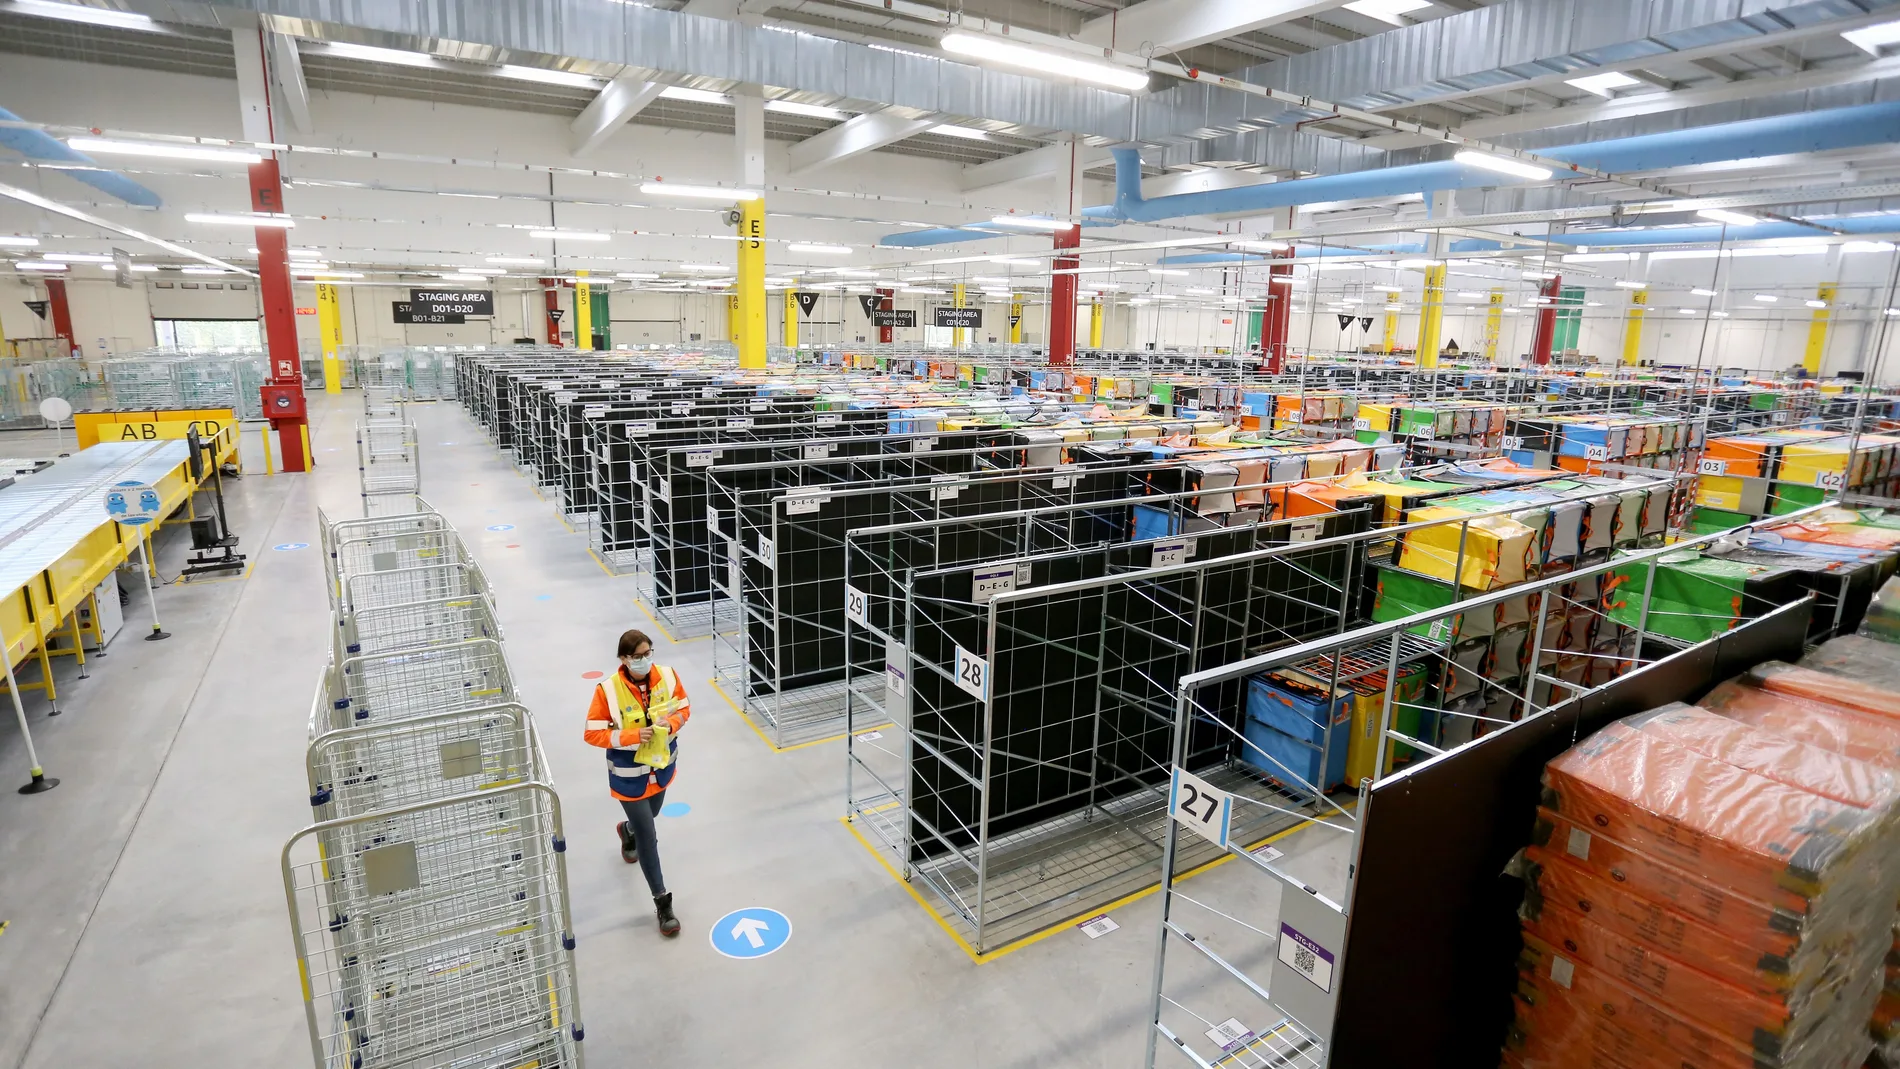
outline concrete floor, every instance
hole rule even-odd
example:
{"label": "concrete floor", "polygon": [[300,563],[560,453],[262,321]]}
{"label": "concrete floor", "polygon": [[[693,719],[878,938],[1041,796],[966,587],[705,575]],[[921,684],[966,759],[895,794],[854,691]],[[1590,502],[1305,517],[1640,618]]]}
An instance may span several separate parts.
{"label": "concrete floor", "polygon": [[[581,674],[611,668],[614,639],[629,626],[655,631],[633,597],[632,578],[612,578],[455,403],[414,408],[423,446],[424,496],[456,525],[492,580],[523,700],[536,714],[566,814],[586,1053],[596,1066],[742,1064],[767,1056],[781,1066],[1125,1067],[1140,1064],[1155,946],[1157,897],[1128,902],[1112,915],[1122,928],[1096,940],[1069,928],[982,965],[974,964],[842,824],[844,755],[837,742],[773,754],[711,687],[711,642],[659,643],[658,656],[680,670],[695,704],[671,801],[690,804],[690,814],[660,821],[665,869],[686,929],[676,942],[657,935],[644,882],[618,858],[600,754],[579,740],[592,685]],[[57,791],[33,797],[0,795],[0,1068],[296,1066],[309,1051],[279,869],[281,844],[309,819],[302,769],[306,718],[328,628],[315,514],[358,515],[352,429],[360,400],[351,393],[314,404],[315,476],[246,477],[228,490],[232,522],[256,564],[244,579],[161,587],[158,603],[171,640],[147,643],[148,603],[135,593],[124,630],[84,681],[62,664],[62,715],[49,718],[43,697],[28,695],[30,726]],[[758,904],[785,912],[796,930],[785,950],[752,962],[723,958],[708,945],[709,924],[730,910]],[[1278,893],[1245,865],[1223,864],[1185,884],[1194,898],[1271,931]],[[1261,1026],[1259,1001],[1174,953],[1169,989],[1209,1018]],[[1343,886],[1347,836],[1316,829],[1279,842],[1293,870],[1335,897]],[[0,718],[0,785],[25,781],[26,758],[11,716]],[[182,527],[159,540],[161,573],[174,576],[185,553]],[[1228,953],[1263,970],[1271,950],[1235,946]]]}

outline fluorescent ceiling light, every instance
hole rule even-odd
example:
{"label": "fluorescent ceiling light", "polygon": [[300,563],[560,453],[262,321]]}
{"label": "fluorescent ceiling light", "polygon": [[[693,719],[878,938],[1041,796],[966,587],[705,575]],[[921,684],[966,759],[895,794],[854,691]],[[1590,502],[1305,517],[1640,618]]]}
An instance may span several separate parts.
{"label": "fluorescent ceiling light", "polygon": [[1820,300],[1811,299],[1804,302],[1807,307],[1815,309],[1824,309],[1828,307],[1827,302]]}
{"label": "fluorescent ceiling light", "polygon": [[907,286],[899,288],[898,293],[911,294],[934,295],[941,295],[946,292],[940,289],[921,287],[913,287]]}
{"label": "fluorescent ceiling light", "polygon": [[719,105],[730,106],[732,102],[730,97],[722,93],[678,86],[667,86],[659,95],[664,98]]}
{"label": "fluorescent ceiling light", "polygon": [[200,275],[221,275],[227,273],[223,268],[197,266],[199,267],[187,267],[181,268],[181,272],[185,274]]}
{"label": "fluorescent ceiling light", "polygon": [[1610,97],[1613,90],[1642,84],[1640,80],[1621,72],[1606,72],[1579,78],[1564,80],[1567,84],[1599,96]]}
{"label": "fluorescent ceiling light", "polygon": [[476,282],[486,281],[486,276],[476,274],[459,273],[445,273],[438,276],[445,281]]}
{"label": "fluorescent ceiling light", "polygon": [[14,264],[17,269],[35,271],[66,271],[70,265],[63,263],[57,263],[41,261],[21,261]]}
{"label": "fluorescent ceiling light", "polygon": [[540,239],[548,240],[608,241],[612,236],[606,233],[598,232],[567,230],[536,230],[530,232],[530,236]]}
{"label": "fluorescent ceiling light", "polygon": [[1558,277],[1555,273],[1526,270],[1522,272],[1524,279],[1543,280],[1550,280]]}
{"label": "fluorescent ceiling light", "polygon": [[1601,307],[1603,303],[1599,302],[1586,302],[1586,307]]}
{"label": "fluorescent ceiling light", "polygon": [[1294,280],[1289,277],[1281,276],[1274,276],[1269,279],[1270,283],[1274,285],[1292,286]]}
{"label": "fluorescent ceiling light", "polygon": [[[321,258],[323,254],[319,250],[291,248],[287,250],[288,256],[293,259],[306,259]],[[260,255],[260,250],[255,247],[251,247],[247,250],[250,255]]]}
{"label": "fluorescent ceiling light", "polygon": [[1028,70],[1038,74],[1065,77],[1130,91],[1146,88],[1150,78],[1145,72],[1085,60],[1081,58],[1029,47],[987,36],[962,33],[950,33],[941,38],[940,45],[946,52]]}
{"label": "fluorescent ceiling light", "polygon": [[1015,257],[1000,256],[986,258],[989,263],[1008,265],[1033,266],[1042,266],[1042,261],[1034,259]]}
{"label": "fluorescent ceiling light", "polygon": [[1719,311],[1712,311],[1710,314],[1712,318],[1725,318],[1729,317],[1730,313],[1717,310]]}
{"label": "fluorescent ceiling light", "polygon": [[787,250],[792,252],[812,254],[839,255],[849,255],[853,251],[849,246],[801,242],[795,242],[787,244]]}
{"label": "fluorescent ceiling light", "polygon": [[1884,310],[1884,314],[1888,316],[1900,316],[1900,309],[1892,308],[1890,307]]}
{"label": "fluorescent ceiling light", "polygon": [[1517,177],[1538,180],[1549,179],[1552,173],[1548,168],[1476,151],[1465,150],[1455,154],[1454,160],[1459,163]]}
{"label": "fluorescent ceiling light", "polygon": [[39,238],[21,235],[0,235],[0,247],[32,247],[39,245]]}
{"label": "fluorescent ceiling light", "polygon": [[1188,276],[1190,272],[1185,270],[1158,268],[1148,268],[1147,273],[1158,276]]}
{"label": "fluorescent ceiling light", "polygon": [[731,285],[733,280],[729,279],[694,279],[687,282],[688,285],[713,287],[723,288]]}
{"label": "fluorescent ceiling light", "polygon": [[318,269],[312,270],[297,270],[292,273],[299,278],[309,278],[332,279],[336,278],[353,279],[360,279],[364,277],[363,272],[339,271],[333,271]]}
{"label": "fluorescent ceiling light", "polygon": [[61,253],[49,251],[41,253],[42,260],[72,263],[94,263],[109,264],[114,262],[113,257],[108,255],[71,253]]}
{"label": "fluorescent ceiling light", "polygon": [[1006,277],[986,276],[972,276],[968,281],[981,284],[995,284],[1006,285],[1012,281]]}
{"label": "fluorescent ceiling light", "polygon": [[696,272],[727,272],[733,270],[731,266],[723,265],[683,263],[679,266],[680,270]]}
{"label": "fluorescent ceiling light", "polygon": [[788,286],[796,284],[796,279],[791,278],[767,276],[764,280],[765,284],[772,285]]}
{"label": "fluorescent ceiling light", "polygon": [[502,77],[519,80],[587,89],[597,89],[602,83],[601,79],[575,72],[526,66],[504,64],[494,69],[492,73]]}
{"label": "fluorescent ceiling light", "polygon": [[1212,289],[1204,288],[1187,288],[1184,292],[1194,295],[1214,295],[1216,291]]}
{"label": "fluorescent ceiling light", "polygon": [[648,272],[620,272],[615,276],[621,279],[634,280],[657,280],[661,277],[658,273]]}
{"label": "fluorescent ceiling light", "polygon": [[327,42],[322,49],[322,53],[344,58],[417,67],[431,68],[439,66],[436,57],[423,53],[342,42]]}
{"label": "fluorescent ceiling light", "polygon": [[1617,253],[1587,253],[1567,254],[1560,257],[1563,263],[1625,262],[1634,260],[1642,254],[1631,252],[1619,252]]}
{"label": "fluorescent ceiling light", "polygon": [[1882,47],[1900,43],[1900,19],[1845,32],[1840,35],[1850,43],[1870,54],[1878,56]]}
{"label": "fluorescent ceiling light", "polygon": [[290,228],[296,225],[294,220],[286,215],[267,213],[237,214],[205,213],[187,213],[184,218],[189,222],[222,225],[241,225],[245,226]]}
{"label": "fluorescent ceiling light", "polygon": [[544,264],[546,259],[537,257],[489,256],[485,258],[485,262],[493,264],[530,266]]}
{"label": "fluorescent ceiling light", "polygon": [[1711,289],[1701,288],[1695,288],[1691,290],[1691,294],[1696,296],[1709,297],[1717,296],[1717,292]]}
{"label": "fluorescent ceiling light", "polygon": [[[149,273],[158,271],[159,269],[156,265],[140,264],[134,264],[129,266],[131,271],[137,273]],[[115,273],[117,269],[116,265],[110,264],[100,264],[101,270],[110,273]]]}
{"label": "fluorescent ceiling light", "polygon": [[1443,261],[1428,259],[1402,259],[1397,261],[1395,266],[1402,269],[1415,269],[1441,265]]}
{"label": "fluorescent ceiling light", "polygon": [[1696,314],[1697,309],[1687,308],[1682,308],[1678,309],[1678,314],[1691,315]]}
{"label": "fluorescent ceiling light", "polygon": [[[1895,250],[1895,246],[1893,242],[1859,240],[1846,242],[1841,245],[1842,253],[1886,252]],[[0,244],[6,244],[8,239],[0,238]]]}
{"label": "fluorescent ceiling light", "polygon": [[1078,225],[1070,221],[1038,216],[999,215],[992,218],[990,222],[994,225],[1046,231],[1060,231],[1073,229]]}
{"label": "fluorescent ceiling light", "polygon": [[1487,295],[1478,291],[1458,291],[1455,295],[1461,298],[1474,299],[1484,298]]}
{"label": "fluorescent ceiling light", "polygon": [[1397,304],[1389,304],[1384,306],[1384,310],[1391,312],[1398,312],[1402,310],[1402,306]]}
{"label": "fluorescent ceiling light", "polygon": [[1648,282],[1625,280],[1615,280],[1613,284],[1617,287],[1634,290],[1639,290],[1647,288]]}
{"label": "fluorescent ceiling light", "polygon": [[1731,225],[1744,226],[1753,225],[1761,221],[1755,217],[1738,212],[1717,208],[1699,209],[1696,214],[1700,218],[1726,223]]}
{"label": "fluorescent ceiling light", "polygon": [[1767,303],[1773,303],[1778,301],[1778,297],[1774,295],[1764,294],[1756,294],[1752,297],[1756,301]]}
{"label": "fluorescent ceiling light", "polygon": [[730,201],[758,199],[761,195],[758,191],[745,189],[660,182],[644,182],[639,188],[641,194]]}
{"label": "fluorescent ceiling light", "polygon": [[97,154],[122,155],[202,161],[250,164],[260,162],[264,157],[258,152],[232,148],[221,148],[189,144],[146,143],[82,137],[68,138],[67,145],[76,151]]}
{"label": "fluorescent ceiling light", "polygon": [[1355,0],[1342,5],[1344,8],[1375,19],[1397,25],[1403,25],[1397,16],[1404,13],[1431,7],[1429,0]]}
{"label": "fluorescent ceiling light", "polygon": [[1288,243],[1268,240],[1246,240],[1244,241],[1235,241],[1228,243],[1240,249],[1262,251],[1279,251],[1290,247]]}
{"label": "fluorescent ceiling light", "polygon": [[134,13],[39,0],[15,0],[7,10],[17,13],[118,28],[156,32],[159,28],[155,20],[147,16]]}
{"label": "fluorescent ceiling light", "polygon": [[1362,303],[1361,299],[1357,298],[1341,298],[1337,303],[1344,305],[1356,305]]}
{"label": "fluorescent ceiling light", "polygon": [[505,276],[507,272],[504,270],[489,268],[465,268],[458,272],[460,274],[487,277]]}
{"label": "fluorescent ceiling light", "polygon": [[772,100],[765,103],[764,110],[837,121],[845,120],[849,114],[834,108],[783,100]]}

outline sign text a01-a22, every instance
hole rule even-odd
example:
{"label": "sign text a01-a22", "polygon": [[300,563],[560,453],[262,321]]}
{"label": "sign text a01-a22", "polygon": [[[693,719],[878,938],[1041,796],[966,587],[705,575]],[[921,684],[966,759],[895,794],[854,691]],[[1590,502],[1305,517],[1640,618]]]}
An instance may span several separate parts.
{"label": "sign text a01-a22", "polygon": [[418,310],[410,301],[394,301],[393,306],[393,321],[398,324],[462,324],[466,322],[466,316],[458,313],[453,314]]}
{"label": "sign text a01-a22", "polygon": [[494,316],[493,290],[430,289],[412,288],[409,302],[416,313],[445,314],[484,317]]}

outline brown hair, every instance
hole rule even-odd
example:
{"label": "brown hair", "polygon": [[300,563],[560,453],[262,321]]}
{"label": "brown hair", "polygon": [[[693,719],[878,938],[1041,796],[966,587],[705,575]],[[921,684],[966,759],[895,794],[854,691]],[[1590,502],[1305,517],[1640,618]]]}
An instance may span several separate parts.
{"label": "brown hair", "polygon": [[628,630],[621,635],[618,642],[617,658],[636,656],[635,651],[642,645],[646,645],[650,648],[652,644],[648,636],[640,630]]}

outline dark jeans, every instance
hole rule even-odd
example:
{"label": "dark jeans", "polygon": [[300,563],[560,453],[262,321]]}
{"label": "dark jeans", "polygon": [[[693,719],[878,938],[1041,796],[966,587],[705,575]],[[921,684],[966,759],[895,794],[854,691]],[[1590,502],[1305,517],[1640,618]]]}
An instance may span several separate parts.
{"label": "dark jeans", "polygon": [[658,854],[655,820],[664,803],[664,790],[642,801],[620,801],[627,818],[627,827],[636,844],[640,866],[653,896],[657,897],[666,894],[665,886]]}

